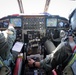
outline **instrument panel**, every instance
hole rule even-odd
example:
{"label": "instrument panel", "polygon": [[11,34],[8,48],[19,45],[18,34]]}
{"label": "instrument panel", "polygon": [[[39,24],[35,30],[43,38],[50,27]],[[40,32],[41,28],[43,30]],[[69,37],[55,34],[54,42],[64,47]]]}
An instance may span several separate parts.
{"label": "instrument panel", "polygon": [[38,30],[37,29],[41,30],[39,29],[44,29],[45,27],[45,17],[43,16],[24,16],[23,19],[23,29],[32,29],[30,30],[34,29]]}
{"label": "instrument panel", "polygon": [[[45,15],[27,15],[23,16],[23,23],[22,21],[23,25],[23,37],[24,41],[26,37],[25,38],[25,34],[27,37],[28,33],[29,32],[33,32],[31,31],[35,32],[38,32],[40,34],[37,34],[41,36],[40,37],[39,39],[45,36],[46,30],[46,23],[45,19],[46,21],[45,17],[46,19]],[[34,36],[33,33],[32,35]]]}
{"label": "instrument panel", "polygon": [[64,28],[69,28],[69,21],[65,18],[58,16],[50,16],[46,18],[46,27],[49,28],[58,28],[56,29],[61,28],[66,29]]}
{"label": "instrument panel", "polygon": [[17,32],[17,40],[20,40],[24,42],[25,38],[25,34],[27,37],[28,33],[29,32],[33,32],[31,31],[38,32],[40,33],[37,35],[41,36],[39,38],[45,37],[46,35],[50,35],[52,30],[57,30],[55,29],[61,30],[62,29],[67,30],[65,29],[69,28],[69,24],[67,19],[64,18],[59,16],[55,16],[41,15],[21,15],[23,16],[19,15],[21,16],[8,16],[0,20],[0,29],[3,30],[7,28],[9,24],[9,22],[14,24],[15,26],[15,28]]}
{"label": "instrument panel", "polygon": [[53,40],[52,41],[55,45],[56,46],[61,42],[60,31],[63,30],[67,31],[69,28],[70,27],[69,22],[67,19],[59,16],[50,16],[46,18],[46,35],[49,39]]}
{"label": "instrument panel", "polygon": [[69,28],[69,24],[67,20],[64,20],[58,19],[58,28]]}

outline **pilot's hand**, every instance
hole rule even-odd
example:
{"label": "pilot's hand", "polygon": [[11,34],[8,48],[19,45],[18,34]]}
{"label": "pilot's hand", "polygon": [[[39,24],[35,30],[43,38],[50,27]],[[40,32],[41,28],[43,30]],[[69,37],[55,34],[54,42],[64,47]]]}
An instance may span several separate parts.
{"label": "pilot's hand", "polygon": [[28,65],[31,67],[33,67],[33,63],[36,61],[32,59],[28,59]]}

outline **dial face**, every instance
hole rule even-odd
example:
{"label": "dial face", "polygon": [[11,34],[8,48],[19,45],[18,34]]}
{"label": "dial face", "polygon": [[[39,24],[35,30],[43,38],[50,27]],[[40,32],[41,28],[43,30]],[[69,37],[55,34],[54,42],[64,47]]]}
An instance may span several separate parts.
{"label": "dial face", "polygon": [[63,27],[64,25],[64,24],[61,20],[58,24],[59,27]]}

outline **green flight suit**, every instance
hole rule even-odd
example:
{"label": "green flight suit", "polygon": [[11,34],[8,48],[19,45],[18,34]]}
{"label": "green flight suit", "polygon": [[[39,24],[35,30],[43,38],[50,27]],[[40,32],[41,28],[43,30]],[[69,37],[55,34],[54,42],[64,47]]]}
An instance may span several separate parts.
{"label": "green flight suit", "polygon": [[[69,44],[64,45],[66,44],[64,43],[66,42],[62,43],[52,52],[54,53],[49,54],[46,58],[40,61],[40,65],[42,69],[43,68],[47,74],[48,75],[52,75],[51,72],[52,74],[52,70],[57,68],[57,66],[62,65],[64,65],[60,67],[62,68],[63,70],[66,65],[67,65],[68,61],[70,58],[72,54],[72,50]],[[57,75],[62,75],[62,71],[59,71],[60,74]],[[66,62],[65,63],[65,61],[66,61]]]}
{"label": "green flight suit", "polygon": [[[0,55],[3,60],[6,60],[8,57],[10,53],[10,51],[16,38],[16,29],[15,31],[14,27],[8,27],[8,31],[11,33],[6,33],[6,31],[4,31],[0,32]],[[7,35],[7,39],[6,37]]]}

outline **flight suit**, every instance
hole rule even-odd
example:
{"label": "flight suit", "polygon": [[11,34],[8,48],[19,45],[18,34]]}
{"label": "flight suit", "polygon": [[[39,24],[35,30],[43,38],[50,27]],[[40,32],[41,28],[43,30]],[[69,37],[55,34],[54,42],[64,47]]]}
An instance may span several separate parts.
{"label": "flight suit", "polygon": [[62,71],[67,64],[69,60],[72,55],[72,50],[70,46],[70,45],[65,42],[62,43],[49,55],[44,59],[40,61],[40,64],[41,68],[42,68],[46,71],[47,75],[53,75],[51,74],[53,69],[56,69],[58,74],[58,75],[62,75]]}
{"label": "flight suit", "polygon": [[[7,30],[3,31],[0,32],[0,55],[3,60],[7,60],[9,56],[10,52],[10,48],[11,49],[16,38],[16,31],[13,26],[9,26]],[[8,29],[8,33],[6,32]]]}

